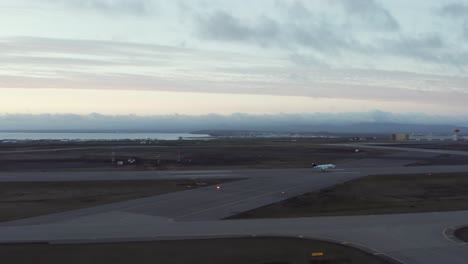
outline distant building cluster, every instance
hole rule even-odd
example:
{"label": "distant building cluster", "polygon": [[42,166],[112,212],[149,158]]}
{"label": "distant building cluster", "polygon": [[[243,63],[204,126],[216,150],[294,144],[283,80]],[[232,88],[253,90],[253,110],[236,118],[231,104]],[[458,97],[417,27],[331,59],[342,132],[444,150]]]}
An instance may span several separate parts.
{"label": "distant building cluster", "polygon": [[458,129],[454,129],[454,133],[453,134],[449,134],[441,135],[443,134],[423,133],[417,133],[405,134],[401,133],[392,135],[392,140],[395,141],[455,141],[468,140],[467,136],[462,137],[461,135],[460,137],[460,130]]}

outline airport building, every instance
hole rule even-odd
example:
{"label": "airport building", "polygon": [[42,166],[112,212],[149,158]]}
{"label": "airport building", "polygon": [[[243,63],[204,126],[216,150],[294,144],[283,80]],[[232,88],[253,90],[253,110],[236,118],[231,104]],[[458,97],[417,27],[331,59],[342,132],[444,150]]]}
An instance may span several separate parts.
{"label": "airport building", "polygon": [[412,134],[408,135],[408,140],[413,141],[457,141],[455,135],[438,135],[430,133],[428,134]]}
{"label": "airport building", "polygon": [[410,135],[406,134],[403,134],[399,133],[401,134],[392,134],[392,140],[395,141],[404,141],[408,140],[408,136]]}
{"label": "airport building", "polygon": [[425,133],[399,134],[393,134],[392,136],[392,140],[395,141],[451,141],[468,140],[468,136],[460,137],[460,134],[459,136],[460,130],[458,129],[454,129],[454,133],[450,135],[445,135],[429,133]]}

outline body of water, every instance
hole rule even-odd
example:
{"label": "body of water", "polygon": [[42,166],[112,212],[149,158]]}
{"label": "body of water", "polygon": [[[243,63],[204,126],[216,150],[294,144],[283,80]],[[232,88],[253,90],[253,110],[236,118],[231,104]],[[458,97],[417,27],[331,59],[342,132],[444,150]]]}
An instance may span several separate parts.
{"label": "body of water", "polygon": [[0,140],[70,140],[81,141],[98,140],[176,140],[181,137],[186,140],[195,139],[210,138],[210,135],[182,133],[49,133],[27,132],[0,132]]}

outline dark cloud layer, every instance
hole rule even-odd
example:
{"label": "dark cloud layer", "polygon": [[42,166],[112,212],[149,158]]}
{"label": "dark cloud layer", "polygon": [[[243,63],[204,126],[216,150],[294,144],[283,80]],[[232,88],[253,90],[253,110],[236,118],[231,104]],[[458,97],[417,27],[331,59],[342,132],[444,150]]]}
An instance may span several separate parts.
{"label": "dark cloud layer", "polygon": [[[293,48],[298,47],[313,49],[317,51],[327,53],[334,52],[338,52],[342,49],[352,49],[352,47],[359,48],[355,40],[346,38],[346,34],[339,32],[327,24],[312,18],[312,14],[308,19],[298,21],[282,22],[263,16],[251,21],[244,20],[225,11],[219,10],[204,16],[200,16],[196,18],[199,34],[202,39],[230,42],[248,42],[258,44],[265,47]],[[304,9],[303,12],[308,12]]]}
{"label": "dark cloud layer", "polygon": [[408,58],[412,58],[427,62],[432,62],[438,64],[442,64],[447,63],[453,65],[466,65],[468,61],[461,61],[457,59],[462,55],[455,50],[447,50],[446,44],[440,36],[436,35],[423,35],[421,36],[401,36],[397,39],[382,39],[378,45],[382,50],[382,52]]}
{"label": "dark cloud layer", "polygon": [[261,18],[253,24],[251,24],[244,22],[240,19],[224,11],[219,10],[206,17],[200,17],[197,19],[200,26],[200,32],[203,37],[211,39],[226,41],[260,41],[258,42],[268,41],[277,38],[280,32],[276,21],[266,18]]}
{"label": "dark cloud layer", "polygon": [[[378,56],[390,56],[404,60],[409,59],[426,63],[431,63],[438,68],[452,67],[462,72],[468,64],[468,54],[466,50],[449,42],[447,38],[436,32],[431,33],[409,34],[402,32],[400,24],[387,8],[375,0],[358,0],[354,1],[340,0],[333,0],[326,3],[334,7],[339,7],[343,10],[345,19],[341,24],[331,15],[318,15],[311,10],[301,1],[296,1],[291,4],[278,3],[284,18],[260,16],[247,19],[223,10],[219,10],[198,15],[195,19],[200,38],[205,40],[234,43],[255,44],[264,47],[273,47],[288,50],[292,53],[292,61],[302,65],[326,65],[321,57],[333,56],[333,59],[354,55],[375,59]],[[444,14],[463,15],[468,7],[462,4],[452,4],[442,8],[440,12]],[[358,31],[366,32],[367,41],[363,41]],[[468,36],[468,21],[465,25],[465,35]],[[313,59],[298,59],[302,56]]]}
{"label": "dark cloud layer", "polygon": [[[453,19],[458,22],[462,22],[462,36],[466,41],[468,38],[468,4],[460,2],[453,2],[455,3],[450,3],[442,6],[438,11],[438,14],[446,18]],[[465,58],[462,59],[466,59],[466,56]]]}
{"label": "dark cloud layer", "polygon": [[[270,12],[252,12],[249,17],[223,3],[214,1],[179,1],[174,4],[184,11],[178,15],[188,20],[193,19],[195,33],[203,42],[212,41],[228,43],[256,45],[267,48],[274,47],[290,53],[293,62],[303,66],[328,66],[327,59],[345,58],[355,55],[360,56],[363,60],[374,59],[380,56],[391,56],[397,59],[405,60],[409,59],[431,64],[438,69],[451,67],[464,73],[464,69],[468,62],[468,54],[465,50],[454,45],[440,32],[427,32],[420,34],[408,33],[404,30],[406,25],[401,24],[396,15],[386,6],[387,2],[374,0],[332,0],[320,2],[320,9],[315,8],[307,1],[276,1]],[[165,9],[172,4],[150,0],[47,0],[51,2],[58,3],[79,10],[94,10],[101,13],[129,14],[138,16],[153,13],[157,7]],[[437,12],[440,18],[454,17],[464,19],[468,16],[468,5],[462,2],[453,2],[441,6]],[[465,21],[461,34],[468,39],[468,21]],[[303,55],[306,59],[297,59]]]}
{"label": "dark cloud layer", "polygon": [[379,3],[374,0],[332,0],[329,2],[337,2],[342,5],[345,10],[346,14],[353,19],[359,19],[366,24],[368,28],[374,28],[379,30],[390,31],[396,31],[400,29],[399,23],[398,22],[388,9],[387,9]]}
{"label": "dark cloud layer", "polygon": [[440,14],[451,17],[459,17],[466,18],[468,15],[468,5],[464,3],[460,2],[455,2],[443,6],[439,9]]}

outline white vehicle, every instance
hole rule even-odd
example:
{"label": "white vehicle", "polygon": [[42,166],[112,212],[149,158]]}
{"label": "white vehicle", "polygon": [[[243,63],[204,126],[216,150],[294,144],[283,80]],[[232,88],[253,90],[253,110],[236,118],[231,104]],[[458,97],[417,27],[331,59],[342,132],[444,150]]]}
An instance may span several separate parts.
{"label": "white vehicle", "polygon": [[313,168],[320,169],[322,171],[335,168],[336,166],[333,164],[326,164],[318,165],[314,163],[312,165]]}

